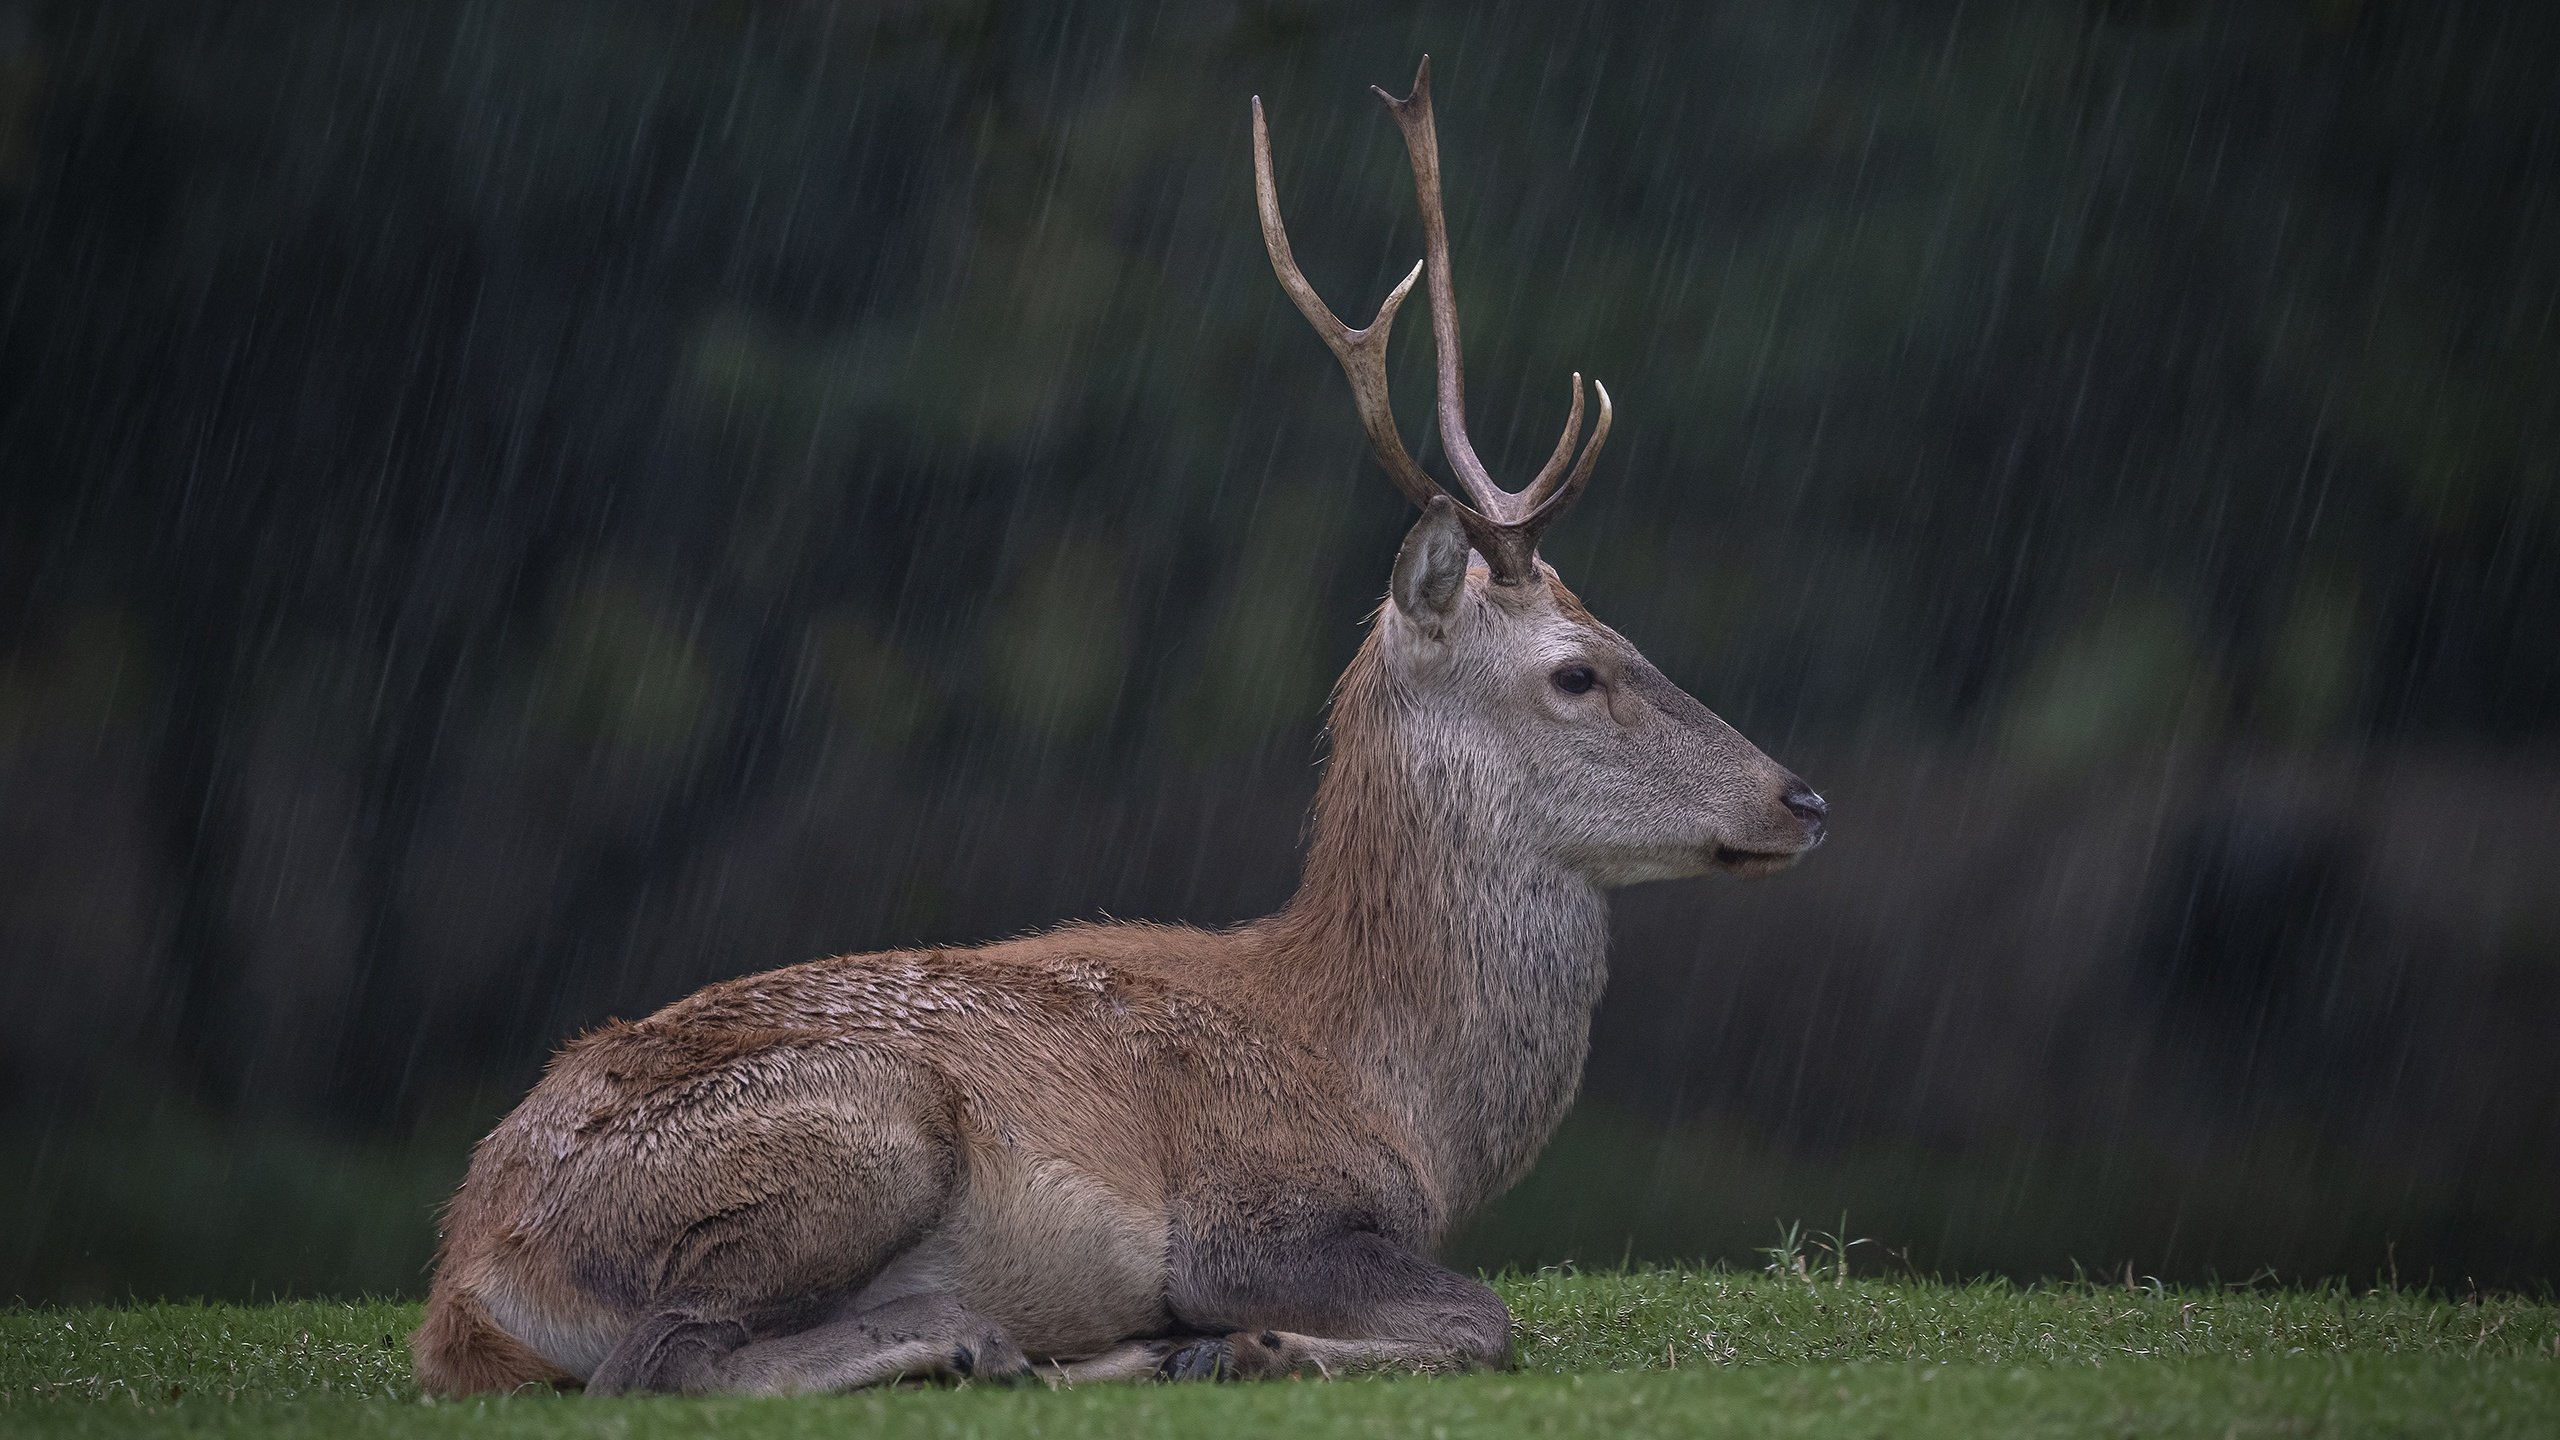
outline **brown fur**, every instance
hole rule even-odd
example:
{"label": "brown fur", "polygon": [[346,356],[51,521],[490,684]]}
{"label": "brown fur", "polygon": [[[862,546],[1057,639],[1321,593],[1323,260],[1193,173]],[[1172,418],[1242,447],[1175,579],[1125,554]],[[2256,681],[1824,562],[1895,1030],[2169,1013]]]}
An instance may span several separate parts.
{"label": "brown fur", "polygon": [[[1539,522],[1504,527],[1500,576],[1470,561],[1468,522],[1441,496],[1407,537],[1384,606],[1337,689],[1302,885],[1280,914],[1221,933],[1161,925],[1077,925],[993,946],[835,957],[713,985],[639,1022],[610,1024],[564,1047],[526,1100],[480,1143],[450,1210],[427,1322],[414,1343],[421,1387],[453,1394],[568,1376],[596,1391],[824,1391],[913,1376],[1208,1377],[1500,1365],[1509,1357],[1509,1314],[1493,1291],[1428,1259],[1449,1225],[1521,1175],[1574,1098],[1605,973],[1608,886],[1724,869],[1779,867],[1820,840],[1822,802],[1602,627],[1531,553]],[[1441,344],[1455,349],[1442,243],[1434,239],[1433,305]],[[1608,425],[1603,417],[1562,495],[1577,491]]]}
{"label": "brown fur", "polygon": [[430,1393],[451,1395],[508,1391],[535,1385],[560,1385],[572,1379],[497,1327],[477,1301],[466,1295],[454,1295],[441,1281],[432,1292],[425,1321],[410,1339],[413,1363],[420,1386]]}
{"label": "brown fur", "polygon": [[[683,1344],[732,1355],[928,1294],[946,1305],[906,1331],[874,1325],[844,1347],[874,1344],[909,1367],[960,1353],[1088,1361],[1088,1374],[1177,1365],[1189,1351],[1114,1346],[1237,1320],[1237,1331],[1331,1312],[1309,1298],[1238,1306],[1262,1254],[1347,1228],[1388,1247],[1371,1267],[1426,1252],[1455,1218],[1517,1177],[1571,1099],[1598,980],[1599,912],[1539,897],[1540,878],[1486,871],[1499,858],[1453,846],[1467,799],[1414,774],[1411,702],[1393,671],[1381,624],[1338,686],[1304,881],[1281,914],[1225,933],[1158,925],[1080,925],[987,947],[837,957],[713,985],[639,1022],[612,1022],[566,1045],[526,1101],[480,1144],[452,1207],[427,1323],[413,1343],[422,1387],[451,1394],[606,1374],[648,1316],[670,1338],[635,1363],[647,1384],[697,1363]],[[1381,1362],[1430,1369],[1453,1359],[1420,1337],[1338,1341],[1292,1330],[1278,1344],[1197,1362],[1225,1374]],[[1539,944],[1553,902],[1582,917],[1551,942],[1589,962],[1516,965],[1509,950]],[[805,1356],[776,1385],[807,1379]]]}

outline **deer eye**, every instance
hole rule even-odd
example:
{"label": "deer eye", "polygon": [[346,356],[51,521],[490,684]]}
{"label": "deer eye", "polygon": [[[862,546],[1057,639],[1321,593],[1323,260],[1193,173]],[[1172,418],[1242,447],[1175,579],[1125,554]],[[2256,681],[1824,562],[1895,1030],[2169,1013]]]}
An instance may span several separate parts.
{"label": "deer eye", "polygon": [[1554,672],[1551,678],[1553,684],[1565,693],[1578,695],[1590,691],[1598,681],[1595,671],[1590,666],[1576,665],[1562,668]]}

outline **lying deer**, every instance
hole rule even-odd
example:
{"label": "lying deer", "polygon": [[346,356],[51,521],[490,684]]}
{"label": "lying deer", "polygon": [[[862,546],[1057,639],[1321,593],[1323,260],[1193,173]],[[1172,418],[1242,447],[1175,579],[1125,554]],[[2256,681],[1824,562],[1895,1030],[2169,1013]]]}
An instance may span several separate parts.
{"label": "lying deer", "polygon": [[[1260,101],[1252,113],[1260,225],[1281,284],[1342,363],[1378,461],[1423,512],[1396,556],[1387,599],[1336,690],[1302,883],[1279,914],[1222,932],[1149,924],[1078,925],[982,948],[902,951],[827,959],[713,985],[637,1023],[611,1023],[568,1044],[524,1102],[479,1144],[452,1206],[414,1363],[422,1387],[443,1394],[582,1380],[590,1393],[835,1390],[905,1377],[1194,1378],[1501,1365],[1509,1358],[1509,1312],[1494,1290],[1429,1258],[1448,1227],[1522,1175],[1574,1099],[1604,978],[1609,887],[1718,870],[1757,875],[1782,868],[1822,839],[1825,803],[1594,619],[1535,552],[1539,537],[1583,492],[1611,423],[1605,389],[1586,445],[1578,375],[1562,443],[1523,491],[1498,488],[1470,444],[1426,61],[1408,99],[1387,99],[1411,155],[1427,252],[1364,330],[1343,326],[1298,270],[1281,220]],[[1436,351],[1440,434],[1464,498],[1444,492],[1405,450],[1388,405],[1388,327],[1416,279],[1426,277]]]}

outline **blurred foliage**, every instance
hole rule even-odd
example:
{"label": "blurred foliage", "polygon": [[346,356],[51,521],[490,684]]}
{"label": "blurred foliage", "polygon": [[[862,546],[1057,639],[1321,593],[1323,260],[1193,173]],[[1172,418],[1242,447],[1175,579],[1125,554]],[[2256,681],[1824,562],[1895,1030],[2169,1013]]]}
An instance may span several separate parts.
{"label": "blurred foliage", "polygon": [[[1374,590],[1398,506],[1365,469],[1340,387],[1267,276],[1248,210],[1241,97],[1267,91],[1301,248],[1346,310],[1380,293],[1418,243],[1393,137],[1359,87],[1437,48],[1479,426],[1508,474],[1541,453],[1565,368],[1611,378],[1625,416],[1599,495],[1558,554],[1636,634],[1691,622],[1684,578],[1748,567],[1716,611],[1716,677],[1749,718],[1764,693],[1815,686],[1814,724],[1965,723],[2002,690],[2090,664],[2115,603],[2078,579],[2102,571],[2197,605],[2213,661],[2295,694],[2227,722],[2539,731],[2552,709],[2552,647],[2430,606],[2427,594],[2468,585],[2501,611],[2550,600],[2558,263],[2546,202],[2549,27],[2523,7],[1939,5],[1493,7],[997,5],[163,5],[38,6],[10,38],[13,265],[51,283],[19,293],[6,331],[18,629],[32,642],[90,590],[156,590],[161,645],[265,647],[280,626],[582,664],[531,624],[600,564],[648,575],[657,607],[702,612],[692,686],[732,689],[747,631],[850,604],[944,660],[957,695],[1030,744],[1211,737],[1188,708],[1234,680],[1157,685],[1114,707],[1115,667],[1163,653],[1215,672],[1242,611],[1310,603],[1262,584],[1236,605],[1164,603],[1174,588],[1254,577],[1270,509],[1360,518],[1281,534],[1337,618]],[[2374,620],[2351,637],[2287,628],[2304,576],[2367,575]],[[416,676],[405,705],[487,704],[489,670]],[[1674,571],[1620,586],[1614,556],[1680,536]],[[1396,364],[1408,415],[1426,413],[1427,345],[1415,326]],[[1026,606],[1096,648],[1078,662],[1022,628]],[[2449,672],[2411,688],[2352,683],[2413,665]],[[1091,594],[1065,571],[1108,531]]]}
{"label": "blurred foliage", "polygon": [[[1246,97],[1270,106],[1280,184],[1301,260],[1339,311],[1362,316],[1420,253],[1409,178],[1392,129],[1365,90],[1434,57],[1473,423],[1496,473],[1517,480],[1550,446],[1572,370],[1609,384],[1618,428],[1590,495],[1548,554],[1608,621],[1781,755],[1896,753],[1990,767],[1942,816],[2045,814],[2072,804],[2165,827],[2165,776],[2211,775],[2198,756],[2522,752],[2560,742],[2560,18],[2547,5],[2431,7],[2357,0],[1808,0],[1680,5],[1133,0],[45,0],[0,11],[0,943],[46,959],[1,979],[32,1018],[0,1030],[0,1085],[31,1108],[127,1069],[219,1109],[272,1108],[373,1129],[492,1074],[519,1076],[564,1031],[712,976],[863,943],[972,938],[1105,903],[1223,921],[1272,902],[1326,689],[1383,585],[1405,507],[1367,459],[1339,375],[1272,281],[1251,214]],[[2053,846],[2021,821],[1952,874],[1932,857],[1967,852],[1941,824],[1819,921],[1891,994],[1942,1020],[1952,992],[2072,1104],[2129,1071],[2047,1055],[2073,1027],[2128,1028],[2062,978],[1992,995],[1975,949],[2041,947],[2077,985],[2100,963],[2085,928],[1924,923],[1918,877],[1993,895]],[[2416,1029],[2472,1013],[2405,978],[2493,951],[2519,1034],[2559,1001],[2542,923],[2474,906],[2487,939],[2448,928],[2421,948],[2371,923],[2267,924],[2316,979],[2285,982],[2329,1050],[2444,1053]],[[2330,903],[2364,862],[2304,835],[2104,851],[2261,866],[2243,910]],[[1640,1095],[1627,1075],[1716,1073],[1667,1042],[1595,1083],[1641,1105],[1735,1104],[1771,1126],[1805,1125],[1784,1087]],[[2431,1101],[2514,1144],[2558,1119],[2484,1060]],[[1406,436],[1433,466],[1426,327],[1408,320],[1392,363]],[[2541,852],[2495,836],[2399,868],[2509,875]],[[1777,1063],[1768,1026],[1724,1017],[1735,1075]],[[1869,815],[1933,791],[1923,758],[1869,785]],[[1968,1115],[1917,1132],[1971,1135],[1992,1102],[1907,1086]],[[2320,977],[2341,946],[2369,959],[2349,990]],[[2166,913],[2193,876],[2143,872]]]}
{"label": "blurred foliage", "polygon": [[712,684],[688,634],[669,617],[658,614],[651,594],[605,579],[567,593],[549,624],[542,646],[529,660],[525,706],[529,720],[577,744],[658,752],[680,750],[701,729],[712,697]]}
{"label": "blurred foliage", "polygon": [[428,1143],[354,1145],[287,1124],[220,1125],[183,1107],[138,1105],[127,1097],[107,1110],[110,1123],[34,1124],[21,1120],[0,1127],[0,1151],[11,1159],[0,1206],[11,1239],[0,1256],[0,1290],[10,1299],[53,1297],[101,1302],[183,1296],[262,1300],[313,1294],[412,1294],[421,1289],[435,1246],[434,1214],[460,1178],[472,1132],[440,1126]]}
{"label": "blurred foliage", "polygon": [[2046,652],[2035,669],[2021,677],[2013,693],[2010,747],[2026,764],[2046,766],[2111,759],[2174,735],[2179,728],[2218,713],[2193,624],[2184,607],[2171,597],[2120,597]]}
{"label": "blurred foliage", "polygon": [[2133,1256],[2160,1257],[2180,1274],[2230,1282],[2250,1280],[2281,1256],[2287,1281],[2327,1277],[2381,1285],[2405,1253],[2413,1261],[2406,1282],[2439,1287],[2532,1286],[2541,1224],[2530,1188],[2483,1184],[2467,1192],[2441,1173],[2411,1183],[2274,1126],[2244,1159],[2129,1135],[2044,1146],[1998,1141],[1959,1157],[1910,1144],[1801,1148],[1772,1144],[1739,1125],[1661,1127],[1605,1103],[1578,1110],[1522,1185],[1472,1221],[1451,1243],[1460,1260],[1486,1266],[1556,1264],[1594,1267],[1704,1259],[1751,1269],[1797,1212],[1798,1196],[1822,1196],[1839,1210],[1796,1229],[1799,1260],[1814,1237],[1847,1244],[1856,1273],[1958,1277],[2003,1274],[2052,1277],[2111,1272]]}

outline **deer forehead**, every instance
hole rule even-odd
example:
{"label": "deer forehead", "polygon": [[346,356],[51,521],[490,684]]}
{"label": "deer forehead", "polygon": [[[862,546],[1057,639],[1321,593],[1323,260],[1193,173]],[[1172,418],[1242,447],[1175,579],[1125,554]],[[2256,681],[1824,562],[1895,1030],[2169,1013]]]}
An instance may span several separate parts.
{"label": "deer forehead", "polygon": [[1481,623],[1470,627],[1486,647],[1514,657],[1525,663],[1587,661],[1611,655],[1624,646],[1559,584],[1506,586],[1483,582],[1470,584],[1469,593]]}

